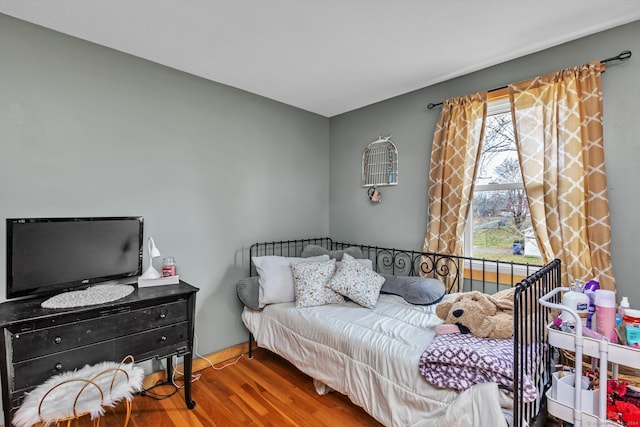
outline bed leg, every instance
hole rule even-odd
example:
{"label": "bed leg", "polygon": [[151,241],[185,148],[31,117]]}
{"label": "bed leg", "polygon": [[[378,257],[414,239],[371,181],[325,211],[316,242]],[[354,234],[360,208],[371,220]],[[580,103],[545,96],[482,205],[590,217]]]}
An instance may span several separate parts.
{"label": "bed leg", "polygon": [[250,332],[249,337],[249,346],[248,359],[253,359],[253,356],[252,351],[253,351],[252,344],[253,340],[253,336]]}

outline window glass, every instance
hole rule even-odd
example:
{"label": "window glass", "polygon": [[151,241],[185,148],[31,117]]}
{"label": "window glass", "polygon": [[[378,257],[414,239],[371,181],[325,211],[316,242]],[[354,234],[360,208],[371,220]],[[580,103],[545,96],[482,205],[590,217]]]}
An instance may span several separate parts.
{"label": "window glass", "polygon": [[476,178],[476,185],[491,184],[522,183],[522,179],[518,159],[510,113],[500,113],[486,117],[485,136],[482,146],[481,155],[478,174]]}
{"label": "window glass", "polygon": [[465,248],[473,257],[542,265],[542,261],[533,230],[516,148],[510,112],[504,102],[496,102],[489,110],[476,180],[470,215],[465,237]]}

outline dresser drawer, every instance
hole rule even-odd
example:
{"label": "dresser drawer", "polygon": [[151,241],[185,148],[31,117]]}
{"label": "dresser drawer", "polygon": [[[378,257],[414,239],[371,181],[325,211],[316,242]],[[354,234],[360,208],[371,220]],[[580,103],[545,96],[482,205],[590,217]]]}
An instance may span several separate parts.
{"label": "dresser drawer", "polygon": [[32,331],[13,333],[11,337],[11,342],[14,363],[28,360],[48,354],[60,352],[78,347],[82,347],[103,341],[134,334],[187,320],[187,306],[186,301],[178,301],[157,306],[137,310],[127,311],[127,307],[121,307],[117,311],[95,318],[43,329],[37,329]]}
{"label": "dresser drawer", "polygon": [[173,354],[184,354],[189,346],[187,321],[180,323],[105,341],[55,354],[50,354],[37,358],[14,364],[13,369],[13,385],[12,390],[19,391],[37,386],[53,375],[82,367],[87,364],[93,364],[104,361],[119,361],[129,354],[133,355],[137,362],[141,360],[157,357],[161,358]]}

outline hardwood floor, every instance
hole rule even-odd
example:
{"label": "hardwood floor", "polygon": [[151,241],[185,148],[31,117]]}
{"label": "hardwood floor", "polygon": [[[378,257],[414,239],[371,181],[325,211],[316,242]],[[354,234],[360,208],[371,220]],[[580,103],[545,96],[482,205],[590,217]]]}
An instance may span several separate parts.
{"label": "hardwood floor", "polygon": [[[148,392],[146,396],[137,395],[133,401],[133,409],[129,427],[158,427],[277,426],[378,427],[383,426],[357,406],[351,403],[347,397],[336,392],[321,396],[316,394],[311,378],[300,372],[284,359],[264,349],[255,349],[252,361],[243,356],[237,363],[220,370],[214,370],[205,359],[194,360],[194,369],[200,378],[192,384],[192,392],[196,405],[192,411],[186,408],[183,391],[179,390],[169,397],[159,400],[149,396],[153,393],[167,396],[175,391],[174,386],[165,385]],[[123,425],[125,410],[122,404],[110,410],[100,420],[100,427],[114,427]],[[208,357],[218,369],[237,359],[221,361],[245,349],[243,344]],[[89,427],[93,425],[88,416],[71,423],[76,427]],[[542,423],[546,427],[557,427],[563,424],[551,418]],[[156,379],[148,377],[144,384],[147,391]]]}
{"label": "hardwood floor", "polygon": [[[316,394],[311,378],[302,373],[277,355],[259,348],[251,361],[245,355],[235,364],[218,371],[209,367],[199,371],[200,377],[192,386],[192,394],[197,406],[192,410],[186,409],[182,390],[170,397],[162,400],[156,400],[147,396],[136,396],[133,401],[133,409],[129,427],[203,427],[226,426],[382,426],[360,408],[352,404],[346,396],[335,392],[322,396]],[[101,427],[122,426],[124,404],[120,405],[115,410],[109,411],[100,421]],[[160,394],[168,394],[173,390],[169,385],[153,390]],[[72,425],[81,427],[91,426],[89,420],[82,419]],[[216,367],[224,366],[226,362],[221,362]]]}

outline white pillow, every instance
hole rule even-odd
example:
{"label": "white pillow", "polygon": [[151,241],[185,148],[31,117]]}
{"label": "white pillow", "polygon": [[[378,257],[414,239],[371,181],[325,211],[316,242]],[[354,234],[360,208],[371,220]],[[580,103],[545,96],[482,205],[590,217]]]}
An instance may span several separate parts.
{"label": "white pillow", "polygon": [[293,302],[295,299],[295,290],[290,265],[292,262],[313,261],[324,261],[329,259],[328,254],[315,257],[307,258],[293,257],[273,256],[251,257],[259,276],[259,294],[258,307],[262,308],[271,303]]}
{"label": "white pillow", "polygon": [[376,273],[372,270],[359,262],[348,254],[344,254],[340,267],[336,272],[329,282],[328,287],[338,293],[364,307],[370,308],[374,308],[378,300],[380,289],[385,281],[384,277]]}
{"label": "white pillow", "polygon": [[335,303],[340,303],[344,302],[343,296],[328,288],[327,285],[331,279],[335,271],[336,259],[331,259],[327,261],[291,263],[291,268],[295,285],[296,301],[296,308],[309,307]]}

